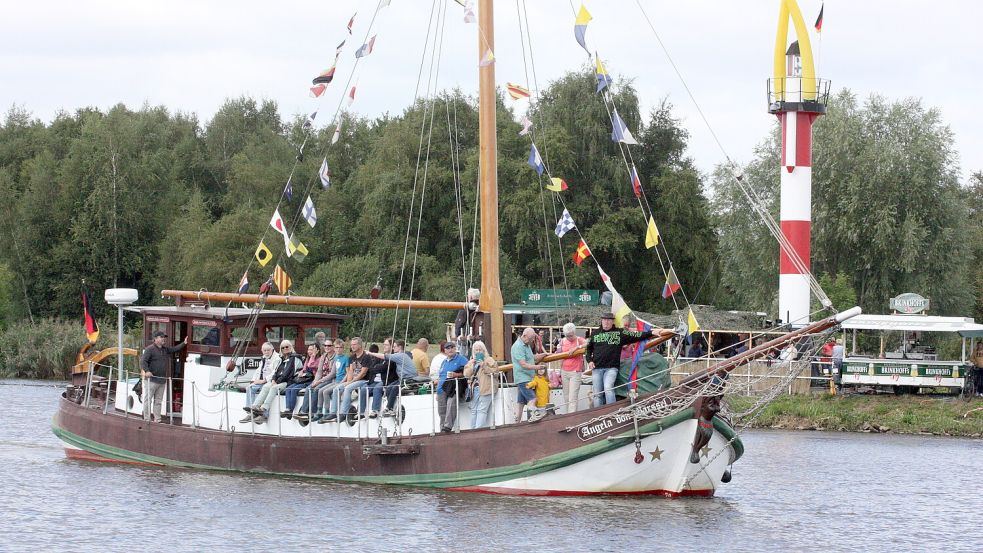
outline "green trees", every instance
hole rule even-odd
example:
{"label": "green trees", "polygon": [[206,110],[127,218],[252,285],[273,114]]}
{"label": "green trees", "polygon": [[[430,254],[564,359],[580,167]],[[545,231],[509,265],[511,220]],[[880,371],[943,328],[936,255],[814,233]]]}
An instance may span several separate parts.
{"label": "green trees", "polygon": [[[831,100],[828,114],[818,120],[814,134],[813,181],[813,270],[815,274],[847,275],[860,305],[868,312],[884,312],[888,298],[911,290],[932,298],[937,314],[966,314],[979,292],[971,283],[970,219],[957,176],[957,165],[951,133],[937,110],[924,108],[919,100],[908,99],[892,103],[876,95],[861,105],[852,93],[844,90]],[[772,308],[776,291],[778,247],[763,244],[764,227],[757,223],[732,180],[721,170],[714,174],[715,204],[719,212],[722,251],[733,252],[724,259],[724,283],[738,300],[756,308]],[[744,173],[760,193],[777,219],[778,137],[774,134],[766,140]]]}

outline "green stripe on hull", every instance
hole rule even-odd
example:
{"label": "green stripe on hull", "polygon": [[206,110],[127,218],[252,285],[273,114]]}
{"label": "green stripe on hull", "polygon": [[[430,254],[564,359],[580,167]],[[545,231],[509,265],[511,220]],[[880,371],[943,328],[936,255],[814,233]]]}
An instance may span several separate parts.
{"label": "green stripe on hull", "polygon": [[[336,481],[374,483],[439,488],[448,488],[476,486],[531,476],[559,469],[593,457],[622,446],[634,440],[633,433],[620,434],[613,439],[601,440],[564,452],[533,461],[505,467],[448,473],[372,476],[353,476],[281,473],[273,471],[243,471],[226,467],[209,466],[158,457],[125,450],[92,441],[53,425],[52,430],[62,440],[77,447],[110,459],[207,470],[218,470],[255,473],[272,475],[313,477]],[[655,422],[644,425],[639,429],[641,433],[657,432],[693,418],[693,413],[691,408]],[[714,428],[728,441],[735,452],[735,460],[742,456],[744,449],[734,430],[724,420],[713,418]]]}

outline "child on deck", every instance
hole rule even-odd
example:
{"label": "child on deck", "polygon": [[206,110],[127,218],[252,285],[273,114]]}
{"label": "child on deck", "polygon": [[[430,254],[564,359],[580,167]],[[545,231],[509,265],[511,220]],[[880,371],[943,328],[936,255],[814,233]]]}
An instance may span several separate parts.
{"label": "child on deck", "polygon": [[[549,403],[550,385],[547,375],[547,368],[544,366],[537,370],[532,380],[525,386],[534,391],[536,395],[536,406],[538,410],[551,407]],[[547,411],[552,412],[551,408]]]}

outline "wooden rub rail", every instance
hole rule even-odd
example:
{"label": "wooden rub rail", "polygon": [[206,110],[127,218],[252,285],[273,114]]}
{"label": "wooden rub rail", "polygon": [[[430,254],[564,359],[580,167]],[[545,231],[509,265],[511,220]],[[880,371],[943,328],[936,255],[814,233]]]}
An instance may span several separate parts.
{"label": "wooden rub rail", "polygon": [[[465,308],[465,302],[441,301],[378,299],[362,298],[339,298],[298,296],[268,295],[265,299],[266,305],[297,305],[331,307],[399,309],[413,308],[424,309],[437,309],[456,310]],[[261,296],[257,294],[244,294],[197,291],[163,290],[160,295],[188,301],[201,301],[259,303]]]}

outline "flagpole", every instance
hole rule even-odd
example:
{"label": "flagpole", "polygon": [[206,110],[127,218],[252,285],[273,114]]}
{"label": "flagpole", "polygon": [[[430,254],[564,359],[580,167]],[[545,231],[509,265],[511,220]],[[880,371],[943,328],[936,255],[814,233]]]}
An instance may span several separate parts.
{"label": "flagpole", "polygon": [[[490,339],[491,355],[497,359],[504,359],[506,345],[504,335],[504,310],[499,271],[499,247],[497,179],[496,95],[495,84],[495,62],[479,65],[479,134],[480,170],[479,174],[481,237],[481,279],[479,309],[487,315],[485,333]],[[478,18],[479,61],[489,51],[494,52],[493,0],[480,0]]]}

